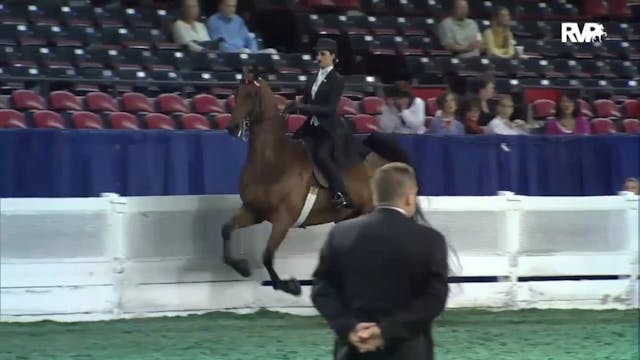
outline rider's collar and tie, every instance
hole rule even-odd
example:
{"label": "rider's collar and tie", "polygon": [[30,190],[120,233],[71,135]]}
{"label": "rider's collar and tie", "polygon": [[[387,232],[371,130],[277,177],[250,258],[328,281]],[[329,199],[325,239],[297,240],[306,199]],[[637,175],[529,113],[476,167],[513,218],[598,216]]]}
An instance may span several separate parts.
{"label": "rider's collar and tie", "polygon": [[[333,68],[333,66],[329,66],[327,67],[319,70],[316,80],[313,85],[311,91],[312,98],[315,99],[315,96],[318,89],[320,85],[324,80],[328,74]],[[319,126],[319,122],[315,116],[311,119],[311,124],[315,126]]]}

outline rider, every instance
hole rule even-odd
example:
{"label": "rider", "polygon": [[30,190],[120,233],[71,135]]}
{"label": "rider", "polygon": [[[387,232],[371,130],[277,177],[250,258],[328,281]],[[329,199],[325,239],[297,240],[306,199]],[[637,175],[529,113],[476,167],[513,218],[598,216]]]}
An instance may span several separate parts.
{"label": "rider", "polygon": [[337,45],[334,40],[326,38],[319,38],[315,48],[317,61],[320,67],[319,72],[307,82],[304,93],[299,102],[290,102],[284,111],[297,110],[307,116],[306,120],[293,136],[294,139],[304,138],[312,147],[314,161],[321,169],[329,181],[329,188],[333,195],[333,202],[338,207],[353,207],[352,201],[346,191],[340,170],[335,162],[344,153],[344,146],[350,133],[346,125],[337,113],[337,106],[342,95],[344,87],[344,78],[333,68],[336,61]]}

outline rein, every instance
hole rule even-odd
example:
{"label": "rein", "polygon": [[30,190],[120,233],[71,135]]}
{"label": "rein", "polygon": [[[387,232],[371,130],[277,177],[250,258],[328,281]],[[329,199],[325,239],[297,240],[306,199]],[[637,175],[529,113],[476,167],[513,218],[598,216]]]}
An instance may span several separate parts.
{"label": "rein", "polygon": [[[260,95],[258,91],[254,97],[254,103],[252,107],[252,111],[246,116],[242,123],[240,130],[240,136],[243,141],[248,141],[250,133],[251,125],[251,119],[255,119],[259,114],[260,109],[261,105]],[[250,84],[253,83],[258,89],[261,86],[259,82],[255,80],[251,81],[246,81],[246,84]]]}

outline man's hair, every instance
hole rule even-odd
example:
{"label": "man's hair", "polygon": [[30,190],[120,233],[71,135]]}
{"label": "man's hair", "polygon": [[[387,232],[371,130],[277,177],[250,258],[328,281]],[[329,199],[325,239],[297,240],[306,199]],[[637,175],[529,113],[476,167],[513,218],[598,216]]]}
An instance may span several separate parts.
{"label": "man's hair", "polygon": [[371,182],[372,184],[373,198],[375,205],[392,205],[402,198],[410,188],[417,188],[415,173],[411,166],[403,163],[395,162],[384,165],[378,169],[374,175]]}

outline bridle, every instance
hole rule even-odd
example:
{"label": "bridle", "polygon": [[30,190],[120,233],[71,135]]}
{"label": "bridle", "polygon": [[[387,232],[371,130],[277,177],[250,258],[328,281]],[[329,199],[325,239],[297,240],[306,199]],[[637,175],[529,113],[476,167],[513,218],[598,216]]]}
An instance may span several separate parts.
{"label": "bridle", "polygon": [[[252,111],[247,114],[243,120],[236,136],[240,138],[244,141],[247,141],[250,133],[251,119],[255,118],[259,113],[261,104],[260,95],[257,91],[253,100]],[[261,86],[258,80],[245,80],[245,85],[250,85],[252,84],[258,88],[262,87]]]}

